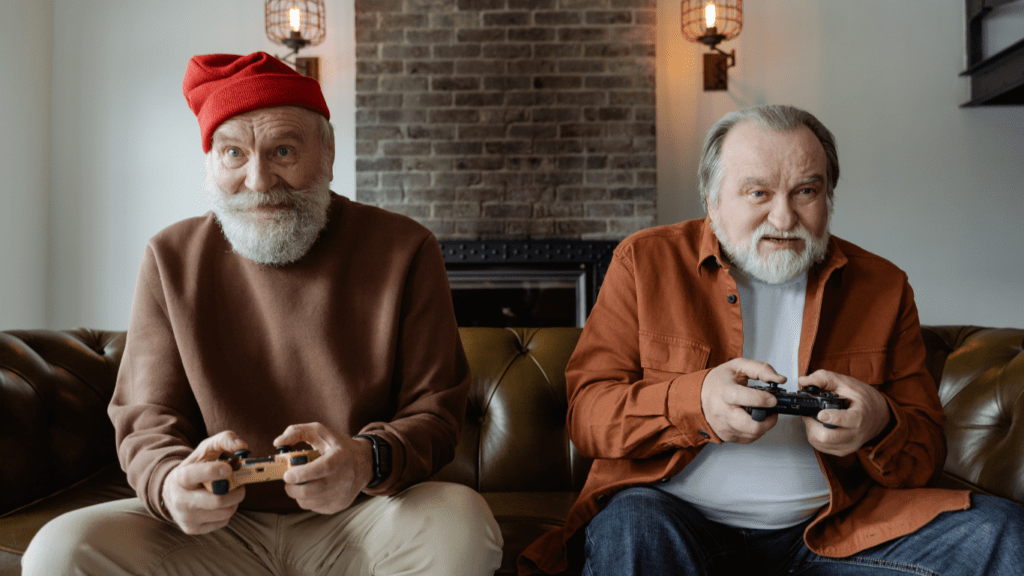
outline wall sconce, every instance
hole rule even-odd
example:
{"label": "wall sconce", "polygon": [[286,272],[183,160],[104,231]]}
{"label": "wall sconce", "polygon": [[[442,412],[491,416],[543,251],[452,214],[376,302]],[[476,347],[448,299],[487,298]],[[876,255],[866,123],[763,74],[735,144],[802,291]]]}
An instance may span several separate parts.
{"label": "wall sconce", "polygon": [[742,0],[681,0],[681,24],[683,37],[691,41],[706,44],[713,51],[704,54],[704,91],[728,90],[728,82],[727,69],[735,65],[735,49],[728,53],[717,48],[717,44],[736,37],[742,29]]}
{"label": "wall sconce", "polygon": [[[280,59],[294,67],[300,73],[319,81],[320,57],[297,57],[298,50],[307,46],[315,46],[323,42],[325,35],[325,13],[324,0],[265,0],[265,27],[268,38],[291,49],[291,53]],[[287,60],[294,55],[294,61]]]}

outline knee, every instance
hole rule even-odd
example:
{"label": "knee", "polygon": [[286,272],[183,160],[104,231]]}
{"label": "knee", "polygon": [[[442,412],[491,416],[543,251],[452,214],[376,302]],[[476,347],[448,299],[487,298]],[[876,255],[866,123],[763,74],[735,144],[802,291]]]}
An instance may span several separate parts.
{"label": "knee", "polygon": [[972,499],[972,506],[976,511],[979,517],[976,532],[994,539],[1015,542],[1019,547],[1024,540],[1024,507],[1014,502],[1003,498],[974,495]]}
{"label": "knee", "polygon": [[89,527],[88,513],[78,510],[60,516],[47,523],[32,539],[22,559],[22,572],[23,576],[68,574],[74,572],[97,545],[93,540],[102,543],[104,539],[100,531]]}
{"label": "knee", "polygon": [[[414,539],[424,547],[444,551],[440,556],[456,562],[476,562],[484,572],[491,573],[498,568],[501,560],[503,541],[500,529],[488,505],[481,495],[474,490],[461,484],[438,482],[425,482],[409,489],[401,495],[401,504],[395,508],[389,523],[412,531],[410,545]],[[460,565],[451,573],[478,573],[470,566]]]}
{"label": "knee", "polygon": [[398,521],[420,525],[425,533],[436,534],[438,539],[450,542],[449,538],[454,537],[456,541],[466,538],[475,540],[480,536],[501,546],[501,537],[499,528],[488,505],[481,495],[472,489],[460,484],[437,482],[425,482],[410,489],[403,499],[402,506],[395,511],[401,516]]}
{"label": "knee", "polygon": [[616,494],[608,503],[590,522],[587,528],[588,539],[600,540],[609,539],[613,541],[631,540],[635,536],[648,530],[652,524],[658,523],[658,517],[666,511],[662,500],[665,496],[659,490],[647,488],[630,488]]}

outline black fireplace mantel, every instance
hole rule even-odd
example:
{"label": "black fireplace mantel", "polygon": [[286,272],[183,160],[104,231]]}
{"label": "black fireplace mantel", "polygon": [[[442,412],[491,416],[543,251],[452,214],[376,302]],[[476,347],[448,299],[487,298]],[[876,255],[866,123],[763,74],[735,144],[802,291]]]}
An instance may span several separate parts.
{"label": "black fireplace mantel", "polygon": [[519,269],[548,270],[580,270],[586,272],[586,314],[593,307],[618,240],[599,240],[550,239],[546,240],[442,240],[438,242],[448,271],[471,270],[479,272],[493,271],[497,274]]}

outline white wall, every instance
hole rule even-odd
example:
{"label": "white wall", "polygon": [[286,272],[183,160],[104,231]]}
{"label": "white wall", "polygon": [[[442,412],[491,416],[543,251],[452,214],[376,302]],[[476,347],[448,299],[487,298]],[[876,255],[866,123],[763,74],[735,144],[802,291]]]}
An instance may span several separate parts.
{"label": "white wall", "polygon": [[41,328],[46,322],[46,266],[48,250],[47,217],[50,189],[50,88],[52,72],[53,0],[37,0],[32,2],[5,2],[0,5],[0,70],[0,138],[2,142],[0,157],[0,288],[0,329]]}
{"label": "white wall", "polygon": [[[53,191],[50,215],[52,251],[49,263],[48,326],[56,328],[79,326],[125,330],[137,271],[147,239],[170,223],[206,212],[202,191],[203,159],[197,121],[187,106],[181,86],[188,59],[195,54],[214,53],[246,54],[260,49],[283,57],[289,50],[269,41],[265,36],[263,3],[253,0],[90,0],[56,0],[53,97]],[[321,81],[338,137],[334,190],[352,195],[354,187],[354,17],[352,4],[327,2],[327,38],[323,44],[302,51],[302,56],[321,56]]]}
{"label": "white wall", "polygon": [[[1024,158],[1024,107],[959,109],[968,96],[968,81],[956,75],[964,68],[963,0],[801,0],[747,0],[743,35],[723,48],[737,48],[738,65],[730,71],[729,93],[702,93],[700,86],[701,48],[680,39],[678,0],[658,0],[658,139],[659,221],[665,223],[702,216],[693,177],[703,133],[720,115],[744,105],[774,102],[795,104],[813,111],[838,135],[842,168],[833,232],[889,258],[908,272],[917,293],[922,322],[1024,326],[1022,244],[1024,237]],[[199,191],[203,173],[198,127],[180,92],[187,59],[197,53],[266,51],[284,54],[264,37],[262,3],[255,0],[56,0],[3,4],[0,15],[4,51],[2,125],[7,151],[0,159],[5,188],[0,194],[0,270],[0,328],[85,326],[114,329],[126,328],[136,272],[146,240],[164,226],[206,210]],[[323,86],[339,136],[334,189],[351,195],[354,184],[354,17],[351,2],[327,1],[328,41],[303,53],[324,57]],[[51,139],[37,127],[52,123],[52,170],[45,154]]]}
{"label": "white wall", "polygon": [[702,47],[683,41],[679,29],[679,1],[658,0],[658,132],[659,224],[703,216],[694,177],[704,132],[724,113],[750,104],[785,103],[805,108],[820,118],[837,136],[841,166],[833,233],[888,258],[909,273],[923,324],[970,324],[1024,327],[1024,118],[1024,106],[961,110],[958,106],[968,100],[968,80],[957,75],[965,68],[964,0],[870,0],[744,1],[744,29],[737,39],[721,46],[726,51],[737,49],[737,66],[729,70],[729,93],[701,92]]}

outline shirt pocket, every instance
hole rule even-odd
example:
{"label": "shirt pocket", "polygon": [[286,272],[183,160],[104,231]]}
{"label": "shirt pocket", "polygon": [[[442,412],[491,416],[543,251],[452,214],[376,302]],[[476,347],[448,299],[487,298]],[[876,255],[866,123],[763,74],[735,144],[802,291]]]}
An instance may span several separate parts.
{"label": "shirt pocket", "polygon": [[852,377],[872,386],[878,387],[886,380],[887,368],[887,347],[865,349],[823,354],[813,362],[811,372],[822,369]]}
{"label": "shirt pocket", "polygon": [[651,379],[663,375],[667,378],[673,378],[679,375],[696,372],[706,368],[710,354],[710,346],[699,342],[680,337],[645,331],[639,331],[639,342],[640,364],[644,371],[644,378]]}

